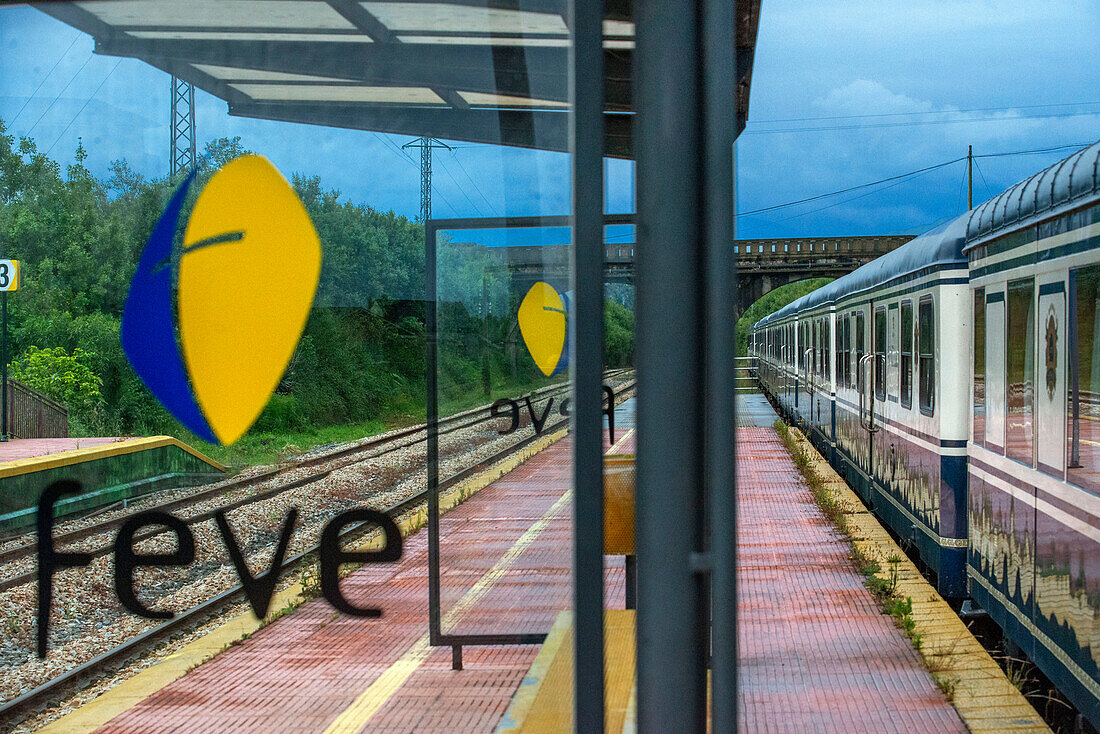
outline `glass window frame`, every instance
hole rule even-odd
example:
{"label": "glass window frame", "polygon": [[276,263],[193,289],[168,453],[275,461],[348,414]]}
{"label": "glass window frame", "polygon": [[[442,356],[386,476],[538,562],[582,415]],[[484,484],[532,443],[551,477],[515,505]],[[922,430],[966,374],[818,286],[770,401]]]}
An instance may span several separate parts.
{"label": "glass window frame", "polygon": [[[918,300],[916,320],[917,338],[916,356],[917,360],[917,381],[918,403],[922,414],[926,416],[934,416],[936,399],[936,371],[937,363],[936,354],[935,301],[932,294],[924,294]],[[930,348],[926,354],[922,341],[923,329],[926,321],[930,322]],[[927,396],[925,392],[925,379],[926,371],[929,379]],[[929,315],[927,319],[922,315],[927,308]]]}
{"label": "glass window frame", "polygon": [[886,401],[886,354],[887,322],[886,305],[874,307],[872,323],[872,352],[875,356],[873,360],[874,388],[876,400]]}
{"label": "glass window frame", "polygon": [[[914,368],[913,360],[914,354],[914,340],[915,332],[914,309],[912,299],[903,299],[900,305],[899,330],[900,347],[899,352],[899,393],[900,405],[906,409],[912,409],[912,403]],[[905,324],[908,317],[908,330]]]}
{"label": "glass window frame", "polygon": [[[1036,467],[1036,442],[1035,437],[1036,409],[1034,392],[1036,359],[1036,343],[1035,322],[1028,329],[1026,315],[1030,314],[1033,319],[1037,317],[1037,291],[1035,277],[1029,276],[1008,281],[1005,293],[1006,306],[1005,315],[1005,380],[1006,396],[1005,457],[1029,467]],[[1023,329],[1024,339],[1022,355],[1023,362],[1019,373],[1022,377],[1025,399],[1027,394],[1027,384],[1031,382],[1031,399],[1029,404],[1026,400],[1020,404],[1026,408],[1025,412],[1013,412],[1013,388],[1014,366],[1022,354],[1012,350],[1014,294],[1026,289],[1030,295]],[[1025,415],[1031,427],[1030,436],[1026,436],[1027,453],[1013,451],[1014,422],[1017,426]],[[1029,346],[1031,351],[1031,369],[1028,371],[1028,352]]]}

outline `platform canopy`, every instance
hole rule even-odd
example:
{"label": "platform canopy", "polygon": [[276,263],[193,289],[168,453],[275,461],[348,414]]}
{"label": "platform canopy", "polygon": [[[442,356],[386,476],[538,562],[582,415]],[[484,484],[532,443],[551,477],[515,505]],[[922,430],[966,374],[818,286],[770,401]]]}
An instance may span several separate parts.
{"label": "platform canopy", "polygon": [[[564,151],[568,148],[567,132],[569,31],[566,22],[567,0],[451,0],[447,2],[320,0],[91,0],[84,2],[49,2],[35,7],[94,37],[96,53],[139,59],[228,102],[230,115],[401,134]],[[605,0],[606,151],[608,156],[632,158],[632,60],[634,49],[634,18],[631,0]],[[738,76],[738,132],[746,120],[760,0],[737,2],[736,65]]]}

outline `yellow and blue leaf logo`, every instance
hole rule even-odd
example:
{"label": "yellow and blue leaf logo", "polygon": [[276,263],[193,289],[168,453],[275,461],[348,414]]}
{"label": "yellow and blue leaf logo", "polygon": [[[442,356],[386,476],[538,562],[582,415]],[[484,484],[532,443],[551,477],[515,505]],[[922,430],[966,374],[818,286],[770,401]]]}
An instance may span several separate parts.
{"label": "yellow and blue leaf logo", "polygon": [[569,294],[559,294],[555,288],[546,282],[539,281],[530,288],[519,306],[517,318],[524,341],[536,365],[548,377],[561,372],[568,366],[568,328]]}
{"label": "yellow and blue leaf logo", "polygon": [[259,416],[283,374],[305,327],[319,280],[322,254],[319,238],[301,201],[276,168],[262,156],[248,155],[229,162],[214,175],[200,193],[187,223],[178,262],[178,283],[173,283],[173,240],[184,201],[196,175],[194,170],[176,191],[150,237],[133,278],[122,317],[121,342],[130,363],[148,388],[181,423],[206,441],[230,445],[246,432]]}

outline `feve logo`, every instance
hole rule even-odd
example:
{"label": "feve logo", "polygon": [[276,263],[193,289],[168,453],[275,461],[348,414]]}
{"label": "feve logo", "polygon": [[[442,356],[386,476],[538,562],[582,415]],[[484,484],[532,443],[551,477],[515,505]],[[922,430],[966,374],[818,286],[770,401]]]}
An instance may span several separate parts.
{"label": "feve logo", "polygon": [[563,371],[568,365],[568,326],[569,294],[560,295],[549,283],[539,281],[530,288],[519,306],[517,318],[524,341],[536,365],[548,377]]}
{"label": "feve logo", "polygon": [[320,240],[301,201],[276,168],[262,156],[248,155],[233,160],[217,171],[200,193],[187,223],[178,260],[178,283],[173,283],[173,241],[184,200],[196,176],[193,170],[173,196],[150,237],[133,278],[121,321],[121,343],[131,365],[152,393],[182,423],[199,437],[214,443],[231,444],[243,435],[259,416],[283,374],[304,329],[317,288],[322,260]]}

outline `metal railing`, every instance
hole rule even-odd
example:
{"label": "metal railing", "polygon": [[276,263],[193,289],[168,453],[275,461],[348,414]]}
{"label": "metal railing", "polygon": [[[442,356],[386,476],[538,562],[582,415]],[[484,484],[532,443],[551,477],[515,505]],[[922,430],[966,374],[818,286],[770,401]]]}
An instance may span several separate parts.
{"label": "metal railing", "polygon": [[759,390],[758,357],[754,355],[743,356],[735,357],[734,385],[736,392],[755,392]]}
{"label": "metal railing", "polygon": [[9,433],[11,438],[61,438],[68,437],[68,411],[66,406],[50,398],[22,383],[10,378],[8,382],[7,404]]}

